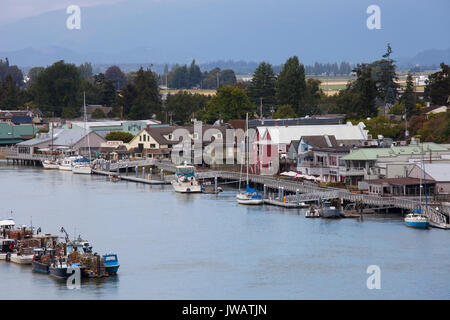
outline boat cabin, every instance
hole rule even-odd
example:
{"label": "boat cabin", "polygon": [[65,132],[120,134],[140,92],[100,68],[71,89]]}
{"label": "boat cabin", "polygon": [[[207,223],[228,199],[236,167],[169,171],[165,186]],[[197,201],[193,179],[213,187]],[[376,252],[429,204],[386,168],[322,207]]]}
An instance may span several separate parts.
{"label": "boat cabin", "polygon": [[193,177],[195,177],[195,166],[183,165],[181,166],[177,166],[176,169],[176,173],[177,177],[179,177],[183,176],[188,178]]}

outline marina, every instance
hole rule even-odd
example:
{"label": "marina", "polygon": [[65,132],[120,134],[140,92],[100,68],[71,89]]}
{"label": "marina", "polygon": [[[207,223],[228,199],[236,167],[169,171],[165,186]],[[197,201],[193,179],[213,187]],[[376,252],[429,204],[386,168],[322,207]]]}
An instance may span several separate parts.
{"label": "marina", "polygon": [[[128,181],[111,183],[105,175],[74,175],[69,172],[31,167],[19,167],[0,162],[0,177],[9,183],[0,185],[0,192],[9,198],[17,222],[28,222],[33,215],[33,225],[62,234],[58,231],[62,225],[71,227],[71,234],[87,235],[95,250],[107,253],[112,249],[119,256],[120,268],[117,276],[100,279],[83,278],[81,290],[68,290],[64,281],[38,272],[31,272],[31,267],[0,261],[0,282],[11,289],[0,293],[2,300],[16,297],[31,298],[45,291],[45,299],[90,298],[110,299],[175,298],[284,298],[288,299],[315,298],[417,298],[448,297],[447,266],[450,262],[447,247],[441,244],[448,242],[448,232],[431,229],[422,230],[405,227],[401,216],[395,215],[373,217],[369,214],[362,219],[305,219],[305,209],[287,209],[275,206],[241,206],[236,203],[234,188],[227,187],[219,194],[177,194],[170,185],[152,185]],[[383,271],[383,291],[379,292],[367,290],[365,269],[371,264],[379,264]],[[53,205],[40,208],[31,205],[44,198]],[[26,202],[20,200],[21,190],[33,189]],[[9,217],[10,208],[2,212],[1,218]],[[345,289],[337,291],[333,289],[345,283]],[[415,282],[419,272],[423,281]]]}

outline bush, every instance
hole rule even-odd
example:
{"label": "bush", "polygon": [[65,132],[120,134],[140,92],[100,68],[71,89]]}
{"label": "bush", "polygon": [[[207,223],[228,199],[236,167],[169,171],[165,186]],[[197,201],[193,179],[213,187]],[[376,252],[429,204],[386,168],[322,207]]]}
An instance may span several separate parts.
{"label": "bush", "polygon": [[118,131],[112,131],[105,136],[105,139],[109,141],[122,141],[125,143],[127,143],[131,141],[134,137],[132,134],[126,132]]}
{"label": "bush", "polygon": [[96,109],[92,112],[91,117],[91,118],[96,119],[106,118],[107,117],[103,110],[101,109]]}

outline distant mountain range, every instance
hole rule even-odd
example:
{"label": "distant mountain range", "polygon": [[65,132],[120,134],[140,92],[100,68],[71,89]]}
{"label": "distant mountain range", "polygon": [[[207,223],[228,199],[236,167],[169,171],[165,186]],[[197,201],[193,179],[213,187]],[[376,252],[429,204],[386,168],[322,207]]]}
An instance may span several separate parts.
{"label": "distant mountain range", "polygon": [[138,0],[125,0],[116,3],[81,8],[81,30],[68,30],[65,22],[69,16],[65,10],[50,11],[43,14],[0,26],[0,57],[8,57],[11,63],[23,67],[50,64],[61,59],[78,64],[88,61],[94,64],[189,63],[193,57],[199,63],[211,66],[217,61],[246,61],[250,63],[266,60],[277,66],[282,63],[290,56],[297,55],[303,63],[346,61],[351,62],[372,61],[381,57],[389,41],[394,49],[393,57],[399,66],[439,64],[443,60],[449,62],[450,44],[447,32],[450,28],[448,16],[449,0],[436,0],[428,2],[408,0],[377,0],[381,10],[382,21],[380,30],[370,30],[366,27],[367,7],[372,4],[373,0],[346,0],[344,5],[341,1],[329,0],[301,1],[295,0],[159,0],[144,1]]}

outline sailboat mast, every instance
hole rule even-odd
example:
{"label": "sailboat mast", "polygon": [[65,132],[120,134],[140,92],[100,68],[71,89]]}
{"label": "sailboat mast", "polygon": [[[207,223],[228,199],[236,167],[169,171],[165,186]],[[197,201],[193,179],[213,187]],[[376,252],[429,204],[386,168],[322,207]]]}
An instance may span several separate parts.
{"label": "sailboat mast", "polygon": [[247,184],[248,187],[249,183],[249,143],[248,126],[248,113],[246,113],[246,135],[245,135],[247,140],[246,143],[246,152],[247,154],[246,159],[247,161],[246,160],[247,169],[246,167],[247,173],[247,178],[246,176]]}
{"label": "sailboat mast", "polygon": [[428,211],[427,195],[426,182],[426,175],[424,161],[424,156],[423,141],[422,144],[422,168],[424,177],[423,181],[424,185],[424,189],[425,203],[425,210]]}
{"label": "sailboat mast", "polygon": [[84,114],[85,130],[85,134],[87,138],[88,148],[88,159],[90,163],[91,157],[91,152],[90,145],[89,136],[87,128],[87,116],[86,107],[85,96],[85,92],[83,92],[83,98]]}

